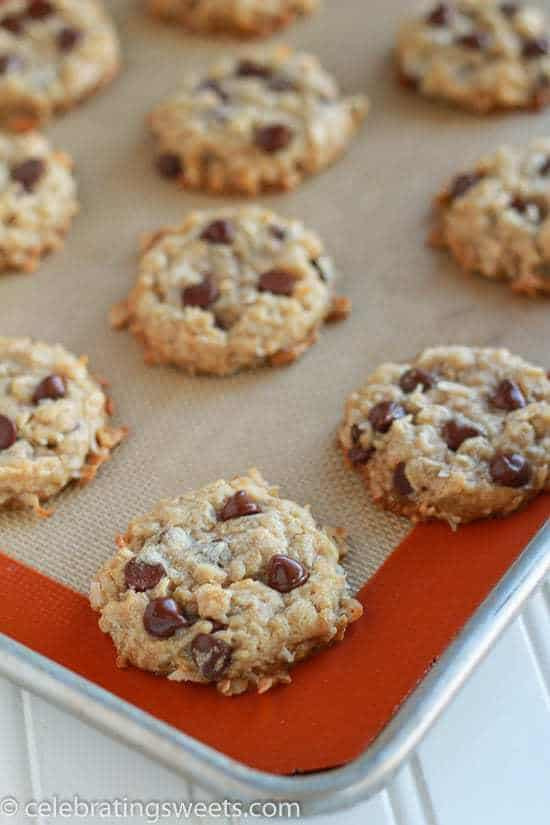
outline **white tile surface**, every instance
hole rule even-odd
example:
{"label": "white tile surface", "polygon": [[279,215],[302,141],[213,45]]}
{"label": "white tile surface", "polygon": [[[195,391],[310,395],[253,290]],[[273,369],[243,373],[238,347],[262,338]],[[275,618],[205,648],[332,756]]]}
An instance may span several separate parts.
{"label": "white tile surface", "polygon": [[[309,819],[313,825],[527,825],[550,825],[550,592],[547,588],[533,599],[522,617],[512,626],[423,743],[419,751],[386,791],[351,811]],[[0,681],[0,797],[13,796],[23,803],[34,797],[68,799],[76,795],[85,800],[115,799],[151,803],[148,810],[127,815],[122,821],[135,825],[153,821],[158,801],[212,800],[211,796],[197,787],[193,788],[170,772],[35,697],[26,694],[5,681]],[[0,814],[0,825],[48,825],[58,821],[73,825],[117,824],[122,818],[97,816],[43,817],[32,820],[21,815],[10,817]],[[175,814],[159,820],[169,825],[184,821],[238,825],[246,818],[198,817],[189,820]],[[267,818],[252,820],[262,825],[275,820]]]}

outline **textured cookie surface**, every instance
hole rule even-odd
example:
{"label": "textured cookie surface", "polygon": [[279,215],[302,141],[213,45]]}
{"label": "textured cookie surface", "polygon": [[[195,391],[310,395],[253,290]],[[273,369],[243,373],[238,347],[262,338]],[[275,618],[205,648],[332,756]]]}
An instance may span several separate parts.
{"label": "textured cookie surface", "polygon": [[432,239],[435,245],[447,247],[465,270],[479,273],[489,278],[505,279],[514,290],[532,295],[550,293],[550,138],[540,138],[521,148],[503,147],[453,179],[440,195],[436,204],[436,222]]}
{"label": "textured cookie surface", "polygon": [[183,186],[217,192],[231,192],[253,195],[262,190],[292,189],[305,177],[329,165],[343,153],[365,117],[368,103],[362,95],[343,99],[332,77],[323,70],[316,58],[280,47],[246,59],[228,57],[203,76],[189,76],[180,91],[156,107],[151,116],[151,127],[159,142],[158,169],[164,176],[178,180]]}
{"label": "textured cookie surface", "polygon": [[101,388],[88,372],[85,359],[78,359],[59,345],[53,346],[23,338],[0,338],[0,506],[15,508],[31,507],[43,514],[40,503],[56,494],[70,482],[76,480],[83,482],[91,480],[102,462],[108,459],[111,450],[124,436],[124,430],[108,426],[110,405]]}
{"label": "textured cookie surface", "polygon": [[99,0],[6,0],[0,4],[0,123],[5,127],[20,131],[25,131],[51,116],[53,112],[69,108],[109,81],[117,71],[119,60],[118,42],[114,29]]}
{"label": "textured cookie surface", "polygon": [[126,303],[114,309],[112,320],[117,325],[129,324],[132,331],[143,341],[150,363],[172,363],[189,371],[222,375],[267,363],[275,365],[290,363],[312,344],[324,320],[345,317],[349,307],[346,299],[333,298],[333,268],[318,237],[296,221],[288,221],[261,207],[244,208],[191,213],[179,228],[163,230],[148,239],[141,261],[139,278]]}
{"label": "textured cookie surface", "polygon": [[332,534],[318,527],[308,509],[278,497],[277,489],[269,486],[254,469],[246,476],[228,481],[218,481],[192,493],[158,503],[151,513],[132,522],[119,544],[118,554],[104,566],[91,586],[91,605],[101,613],[100,628],[114,639],[120,666],[130,663],[178,681],[213,682],[222,693],[231,695],[255,686],[262,693],[278,682],[290,682],[289,670],[294,663],[335,639],[341,639],[348,624],[361,616],[362,606],[349,596],[344,572],[339,563],[341,547]]}
{"label": "textured cookie surface", "polygon": [[297,17],[312,12],[318,5],[318,0],[200,0],[200,2],[189,2],[189,0],[149,0],[149,6],[153,14],[170,21],[181,23],[188,31],[199,32],[227,33],[242,36],[264,36],[289,23]]}
{"label": "textured cookie surface", "polygon": [[7,133],[0,133],[0,271],[11,269],[29,271],[35,270],[41,256],[59,247],[73,217],[77,211],[76,186],[71,172],[72,162],[68,155],[53,151],[45,138],[36,133],[13,137]]}
{"label": "textured cookie surface", "polygon": [[498,2],[494,0],[460,0],[456,2],[441,3],[426,10],[421,16],[406,23],[399,33],[397,55],[402,82],[429,97],[444,99],[469,109],[484,112],[495,109],[510,108],[539,108],[550,101],[550,44],[548,22],[543,12],[537,8],[517,3]]}
{"label": "textured cookie surface", "polygon": [[412,362],[404,364],[387,363],[378,368],[363,387],[349,397],[339,438],[349,463],[361,473],[374,500],[386,508],[418,520],[433,518],[445,519],[452,525],[483,517],[510,513],[539,492],[550,489],[550,383],[544,371],[505,350],[450,346],[428,349]]}

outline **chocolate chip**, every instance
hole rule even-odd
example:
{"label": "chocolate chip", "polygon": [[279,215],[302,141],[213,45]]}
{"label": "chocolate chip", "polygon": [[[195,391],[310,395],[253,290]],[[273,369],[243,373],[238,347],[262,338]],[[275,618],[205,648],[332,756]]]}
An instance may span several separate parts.
{"label": "chocolate chip", "polygon": [[404,497],[411,495],[414,491],[414,489],[407,478],[406,471],[406,466],[405,462],[400,462],[395,468],[393,476],[393,485],[398,494]]}
{"label": "chocolate chip", "polygon": [[368,418],[374,430],[385,434],[391,427],[394,422],[407,414],[404,408],[398,403],[390,401],[384,401],[377,404],[370,410]]}
{"label": "chocolate chip", "polygon": [[281,227],[274,225],[270,225],[269,230],[270,234],[276,239],[280,241],[284,241],[287,235],[286,230]]}
{"label": "chocolate chip", "polygon": [[520,196],[515,196],[510,202],[509,206],[520,214],[531,218],[536,221],[540,221],[544,216],[544,212],[540,205],[534,201],[526,199]]}
{"label": "chocolate chip", "polygon": [[433,376],[427,371],[420,368],[411,368],[402,375],[399,382],[401,389],[406,393],[412,393],[420,384],[424,392],[433,386],[434,382]]}
{"label": "chocolate chip", "polygon": [[164,153],[157,158],[156,165],[157,169],[162,176],[168,178],[175,178],[182,174],[183,168],[181,160],[178,155],[169,153]]}
{"label": "chocolate chip", "polygon": [[526,407],[526,400],[519,386],[513,380],[505,379],[500,382],[490,400],[493,406],[508,411],[512,411]]}
{"label": "chocolate chip", "polygon": [[187,621],[175,599],[162,597],[150,601],[144,613],[143,622],[146,631],[151,635],[160,638],[169,638],[175,634],[178,629],[187,626]]}
{"label": "chocolate chip", "polygon": [[505,17],[510,18],[514,17],[519,10],[519,6],[514,3],[501,3],[499,7],[501,12]]}
{"label": "chocolate chip", "polygon": [[355,445],[359,444],[363,432],[363,428],[356,424],[353,424],[350,431],[351,439],[353,444]]}
{"label": "chocolate chip", "polygon": [[56,374],[52,374],[42,380],[35,389],[32,399],[34,404],[37,404],[41,401],[46,399],[55,400],[66,397],[66,388],[64,380],[62,377]]}
{"label": "chocolate chip", "polygon": [[214,244],[224,244],[229,245],[233,243],[235,235],[233,226],[229,221],[220,219],[210,222],[203,231],[200,236],[201,239]]}
{"label": "chocolate chip", "polygon": [[47,0],[33,0],[29,3],[26,14],[33,19],[43,19],[54,13],[54,6]]}
{"label": "chocolate chip", "polygon": [[278,152],[286,148],[290,143],[293,137],[293,130],[284,124],[272,124],[266,126],[260,127],[256,130],[254,140],[257,146],[265,152],[270,154]]}
{"label": "chocolate chip", "polygon": [[483,50],[488,46],[489,39],[486,33],[482,32],[471,32],[471,33],[457,37],[455,42],[459,45],[471,50]]}
{"label": "chocolate chip", "polygon": [[364,448],[358,445],[351,448],[350,449],[347,454],[350,461],[353,466],[361,466],[367,464],[374,454],[376,450],[372,447]]}
{"label": "chocolate chip", "polygon": [[529,461],[522,455],[515,453],[505,453],[494,456],[490,464],[490,471],[492,479],[497,485],[514,488],[524,486],[529,483],[532,473]]}
{"label": "chocolate chip", "polygon": [[401,70],[399,73],[399,81],[401,86],[406,89],[417,90],[420,85],[420,79],[416,76],[412,75],[411,73],[407,73]]}
{"label": "chocolate chip", "polygon": [[534,38],[525,40],[523,44],[522,53],[523,57],[530,59],[537,58],[548,54],[550,50],[550,41],[545,37]]}
{"label": "chocolate chip", "polygon": [[225,624],[215,619],[209,618],[206,619],[212,624],[212,628],[211,632],[214,633],[223,630],[227,629],[227,624]]}
{"label": "chocolate chip", "polygon": [[228,102],[230,98],[228,94],[224,91],[219,82],[213,79],[209,79],[202,82],[198,87],[198,91],[210,91],[218,97],[220,101],[224,103]]}
{"label": "chocolate chip", "polygon": [[543,162],[539,170],[539,175],[543,176],[547,176],[550,172],[550,156],[548,156]]}
{"label": "chocolate chip", "polygon": [[309,573],[301,563],[287,556],[278,554],[271,557],[268,567],[267,574],[267,582],[270,587],[281,593],[287,593],[304,584],[309,579]]}
{"label": "chocolate chip", "polygon": [[452,183],[449,192],[450,199],[453,200],[463,196],[467,191],[475,185],[482,179],[483,175],[477,172],[467,173],[457,176]]}
{"label": "chocolate chip", "polygon": [[194,661],[197,667],[204,678],[210,681],[216,680],[221,677],[231,662],[232,651],[230,646],[224,641],[209,634],[198,634],[193,640],[191,644],[191,653]]}
{"label": "chocolate chip", "polygon": [[0,26],[13,34],[18,35],[22,33],[24,28],[22,15],[14,15],[8,15],[1,20],[0,21]]}
{"label": "chocolate chip", "polygon": [[286,296],[292,295],[296,283],[296,279],[294,275],[286,270],[274,268],[266,272],[261,275],[258,284],[258,289],[263,292],[270,292],[277,295]]}
{"label": "chocolate chip", "polygon": [[441,27],[449,24],[452,18],[452,10],[449,4],[445,3],[441,3],[435,7],[427,17],[426,20],[429,25]]}
{"label": "chocolate chip", "polygon": [[0,450],[5,450],[12,446],[17,437],[17,432],[15,424],[7,417],[3,415],[0,415]]}
{"label": "chocolate chip", "polygon": [[315,267],[318,273],[321,280],[326,283],[329,280],[319,259],[310,259],[310,264]]}
{"label": "chocolate chip", "polygon": [[124,574],[126,587],[137,592],[144,592],[155,587],[166,574],[165,569],[161,563],[151,564],[147,563],[136,558],[132,558],[126,565],[124,569]]}
{"label": "chocolate chip", "polygon": [[187,287],[182,290],[182,302],[184,306],[193,306],[205,309],[212,305],[218,298],[220,294],[219,290],[210,276],[205,276],[201,283],[192,285]]}
{"label": "chocolate chip", "polygon": [[443,427],[442,434],[444,440],[449,448],[455,452],[459,449],[463,442],[471,438],[475,438],[481,434],[477,428],[471,425],[460,422],[454,419],[446,422]]}
{"label": "chocolate chip", "polygon": [[250,59],[242,59],[238,64],[236,72],[237,76],[242,77],[270,78],[272,74],[272,69],[266,65]]}
{"label": "chocolate chip", "polygon": [[0,74],[4,74],[12,72],[17,71],[23,68],[24,62],[21,57],[15,54],[7,54],[0,57]]}
{"label": "chocolate chip", "polygon": [[82,32],[77,29],[70,27],[64,27],[58,32],[57,39],[57,44],[60,51],[69,52],[78,44],[82,37]]}
{"label": "chocolate chip", "polygon": [[260,506],[251,498],[247,492],[242,490],[237,492],[227,500],[218,515],[218,520],[225,521],[236,518],[258,514],[262,512]]}
{"label": "chocolate chip", "polygon": [[37,158],[31,158],[20,163],[11,169],[11,178],[22,185],[26,192],[31,192],[44,174],[46,169],[46,165],[43,159]]}
{"label": "chocolate chip", "polygon": [[295,91],[297,87],[294,81],[290,78],[282,74],[278,74],[269,79],[267,85],[270,90],[281,93],[291,91]]}

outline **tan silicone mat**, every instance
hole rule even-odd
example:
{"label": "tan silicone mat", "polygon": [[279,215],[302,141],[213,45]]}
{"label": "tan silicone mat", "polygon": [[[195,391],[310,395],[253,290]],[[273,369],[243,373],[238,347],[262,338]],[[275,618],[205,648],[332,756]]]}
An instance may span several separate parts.
{"label": "tan silicone mat", "polygon": [[75,155],[82,208],[62,252],[51,257],[34,276],[8,275],[0,280],[1,332],[61,342],[76,353],[88,353],[93,370],[109,379],[121,422],[131,427],[131,436],[89,488],[69,490],[58,499],[56,516],[46,521],[19,513],[0,516],[0,548],[83,593],[95,569],[113,550],[113,536],[156,500],[256,466],[288,496],[311,505],[321,522],[348,527],[353,545],[347,564],[355,589],[377,568],[407,531],[408,523],[373,509],[356,477],[345,468],[334,440],[344,398],[380,361],[406,358],[425,346],[441,343],[505,345],[537,363],[547,361],[548,302],[517,298],[501,284],[463,277],[446,256],[425,247],[430,199],[444,179],[498,143],[520,141],[545,133],[549,115],[509,115],[482,119],[422,101],[395,84],[391,60],[393,37],[400,18],[411,6],[403,0],[325,0],[322,11],[284,33],[279,39],[318,54],[348,92],[367,91],[373,105],[367,123],[348,155],[330,170],[305,184],[296,193],[261,199],[284,215],[302,218],[321,234],[342,273],[341,289],[353,299],[354,310],[349,322],[326,329],[318,344],[298,363],[284,370],[267,369],[229,379],[188,378],[170,369],[144,366],[141,348],[128,334],[110,331],[107,320],[108,307],[126,294],[135,277],[138,240],[142,232],[179,221],[188,209],[231,202],[183,193],[154,172],[154,146],[144,122],[151,105],[178,86],[179,77],[230,50],[246,51],[251,45],[187,37],[175,27],[154,22],[145,15],[141,0],[113,0],[110,4],[122,38],[125,65],[119,79],[107,91],[55,123],[49,131],[55,143]]}

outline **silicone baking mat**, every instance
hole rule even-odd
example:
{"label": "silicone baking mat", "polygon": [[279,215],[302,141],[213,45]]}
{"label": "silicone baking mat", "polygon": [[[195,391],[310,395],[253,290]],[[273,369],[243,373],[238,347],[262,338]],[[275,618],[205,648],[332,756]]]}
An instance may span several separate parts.
{"label": "silicone baking mat", "polygon": [[[54,517],[44,521],[19,512],[0,516],[0,604],[0,629],[200,739],[248,764],[281,773],[318,769],[349,761],[369,743],[540,526],[550,511],[548,496],[505,522],[487,522],[452,532],[444,524],[415,528],[374,578],[370,578],[409,531],[409,523],[373,508],[358,479],[344,466],[334,438],[344,399],[380,361],[405,359],[427,345],[442,343],[505,345],[534,362],[545,363],[548,302],[518,298],[500,284],[463,276],[447,257],[425,247],[430,199],[446,178],[497,144],[545,134],[548,114],[479,118],[422,101],[396,85],[390,55],[395,29],[410,4],[396,0],[326,0],[320,12],[274,39],[317,53],[347,92],[366,91],[372,102],[371,115],[347,156],[325,173],[305,183],[297,192],[260,200],[285,216],[302,218],[322,235],[342,274],[341,290],[353,300],[354,312],[347,322],[326,329],[315,347],[288,370],[266,369],[228,379],[189,378],[170,368],[146,367],[140,346],[127,334],[109,330],[108,307],[123,297],[134,282],[139,234],[179,222],[188,209],[236,201],[186,194],[156,175],[145,117],[154,103],[176,88],[183,73],[206,65],[224,51],[249,51],[250,45],[191,37],[146,17],[140,0],[115,0],[110,4],[123,41],[124,68],[114,86],[51,126],[52,141],[75,156],[82,208],[62,251],[49,259],[34,276],[4,276],[0,284],[2,333],[59,341],[76,353],[88,353],[93,371],[109,379],[119,419],[132,433],[90,486],[60,495]],[[340,645],[297,667],[293,684],[260,697],[223,698],[205,687],[174,685],[134,670],[116,671],[110,641],[102,636],[83,596],[97,567],[114,551],[113,536],[158,499],[245,471],[255,465],[289,497],[310,505],[321,522],[348,528],[352,546],[346,564],[354,591],[368,581],[362,595],[367,614]]]}

